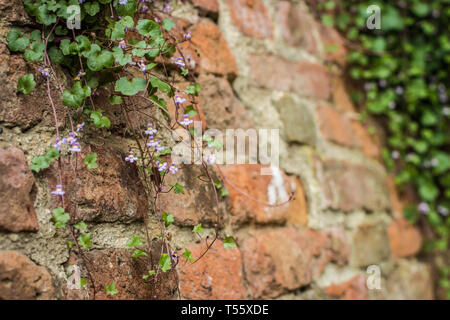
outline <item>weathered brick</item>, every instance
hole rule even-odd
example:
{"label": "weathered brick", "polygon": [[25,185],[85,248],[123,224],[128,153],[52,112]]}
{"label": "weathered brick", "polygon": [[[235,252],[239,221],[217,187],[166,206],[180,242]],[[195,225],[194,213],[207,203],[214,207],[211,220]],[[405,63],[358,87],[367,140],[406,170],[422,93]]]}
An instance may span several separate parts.
{"label": "weathered brick", "polygon": [[230,8],[231,16],[235,25],[238,26],[245,35],[261,39],[272,37],[273,29],[272,21],[264,4],[261,0],[228,0],[228,4]]}
{"label": "weathered brick", "polygon": [[[291,216],[304,216],[304,205],[305,201],[301,194],[297,194],[296,200],[289,201],[290,197],[295,191],[296,185],[294,180],[288,177],[281,171],[275,168],[272,171],[274,175],[261,175],[261,170],[263,166],[259,164],[238,164],[236,165],[229,165],[221,167],[221,171],[225,179],[224,183],[229,191],[233,209],[231,218],[233,223],[237,224],[252,221],[259,223],[284,223]],[[280,206],[275,206],[278,204],[284,204]],[[292,212],[295,210],[299,210],[299,212]]]}
{"label": "weathered brick", "polygon": [[22,26],[23,25],[28,25],[33,23],[33,22],[28,15],[25,10],[23,3],[23,1],[19,0],[0,0],[0,21],[6,21],[16,26],[18,25]]}
{"label": "weathered brick", "polygon": [[315,30],[317,29],[318,25],[312,16],[308,13],[300,6],[287,1],[279,1],[276,5],[276,13],[277,21],[281,28],[283,39],[289,45],[302,48],[312,54],[318,54],[319,44],[318,40],[315,34]]}
{"label": "weathered brick", "polygon": [[319,29],[318,27],[320,33],[321,39],[323,46],[324,56],[327,61],[331,61],[337,63],[341,65],[345,65],[347,57],[347,51],[345,45],[345,41],[343,37],[339,33],[335,28],[329,27],[320,24]]}
{"label": "weathered brick", "polygon": [[288,60],[284,58],[275,56],[249,55],[249,60],[251,71],[251,78],[253,81],[252,85],[263,88],[283,91],[288,92],[293,92],[308,97],[322,99],[328,99],[330,92],[330,76],[328,70],[322,65],[305,61],[296,62]]}
{"label": "weathered brick", "polygon": [[367,293],[366,280],[363,275],[359,275],[343,283],[335,284],[330,285],[325,289],[326,293],[332,297],[337,298],[344,300],[367,300]]}
{"label": "weathered brick", "polygon": [[199,95],[203,112],[207,123],[207,127],[221,130],[228,129],[235,129],[240,128],[245,129],[254,128],[254,123],[250,116],[240,101],[236,98],[228,81],[222,78],[218,78],[211,75],[201,75],[198,81],[202,88]]}
{"label": "weathered brick", "polygon": [[[119,151],[106,146],[84,145],[75,175],[72,168],[67,159],[63,160],[63,188],[65,189],[66,211],[71,212],[74,217],[87,221],[116,222],[114,221],[129,222],[141,219],[148,211],[148,202],[142,185],[139,179],[135,165],[126,163],[124,159],[125,155]],[[97,153],[97,159],[98,169],[87,169],[85,165],[81,160],[88,153]],[[51,170],[48,174],[50,189],[59,183],[56,163],[54,163]],[[59,200],[53,195],[53,199],[55,206]]]}
{"label": "weathered brick", "polygon": [[379,224],[369,223],[364,223],[359,225],[357,231],[353,234],[352,253],[352,263],[357,266],[362,267],[374,264],[377,264],[389,258],[389,241],[385,227]]}
{"label": "weathered brick", "polygon": [[32,261],[29,258],[18,252],[12,251],[0,251],[0,300],[48,300],[54,298],[54,290],[52,278],[48,271],[43,267],[38,266]]}
{"label": "weathered brick", "polygon": [[196,8],[200,9],[200,11],[210,14],[212,14],[217,15],[219,10],[219,4],[217,0],[192,0],[192,2]]}
{"label": "weathered brick", "polygon": [[14,232],[25,231],[37,231],[39,227],[34,208],[34,200],[35,194],[33,177],[23,152],[19,149],[14,147],[9,147],[5,149],[0,148],[0,194],[2,195],[0,199],[0,229]]}
{"label": "weathered brick", "polygon": [[422,242],[422,237],[418,229],[412,225],[406,220],[402,218],[392,221],[387,230],[388,232],[391,252],[394,257],[405,257],[412,256],[419,252],[421,248]]}
{"label": "weathered brick", "polygon": [[[161,193],[159,198],[161,208],[174,215],[175,223],[180,225],[191,226],[196,225],[201,222],[204,225],[210,225],[217,224],[222,225],[226,216],[227,209],[231,205],[225,200],[221,199],[220,194],[218,195],[219,205],[217,205],[216,200],[214,187],[209,180],[205,176],[203,166],[194,164],[189,166],[183,167],[175,174],[166,175],[165,184],[168,185],[178,183],[185,187],[184,194],[175,194],[171,191],[170,193]],[[214,172],[210,170],[213,180],[218,180]]]}
{"label": "weathered brick", "polygon": [[316,159],[315,166],[316,175],[321,185],[325,202],[324,205],[332,209],[347,211],[365,209],[374,211],[388,209],[390,204],[385,178],[382,174],[375,170],[365,166],[344,161],[329,159],[321,161]]}
{"label": "weathered brick", "polygon": [[318,120],[320,130],[322,134],[326,139],[336,143],[351,147],[360,147],[359,141],[356,136],[350,121],[346,116],[346,115],[340,112],[336,109],[324,103],[317,104],[316,113]]}
{"label": "weathered brick", "polygon": [[[101,250],[93,250],[85,253],[86,258],[89,263],[88,270],[82,259],[73,255],[69,261],[68,265],[75,265],[80,268],[81,276],[85,278],[87,282],[88,294],[84,293],[86,289],[81,288],[77,289],[68,288],[66,284],[62,287],[66,299],[94,299],[94,291],[88,272],[90,272],[94,281],[96,290],[95,299],[100,300],[110,299],[113,300],[160,300],[175,299],[177,296],[177,284],[178,280],[176,272],[172,269],[164,273],[160,272],[157,278],[151,277],[145,280],[141,277],[145,274],[148,274],[148,270],[156,270],[156,265],[149,265],[147,259],[143,258],[136,259],[131,257],[133,250],[127,249],[105,249]],[[161,254],[161,243],[155,240],[152,245],[152,259],[156,264]],[[118,293],[114,295],[107,295],[104,287],[114,281],[116,284],[116,289]]]}
{"label": "weathered brick", "polygon": [[180,44],[181,51],[186,59],[189,66],[192,68],[198,67],[198,70],[220,75],[224,75],[230,78],[235,78],[238,73],[236,62],[234,57],[226,41],[217,25],[207,19],[203,19],[196,23],[195,25],[188,29],[192,34],[192,38],[190,42],[184,42]]}
{"label": "weathered brick", "polygon": [[348,249],[342,229],[332,229],[324,231],[315,231],[308,229],[300,231],[292,227],[287,227],[276,229],[258,231],[244,239],[240,248],[243,256],[245,276],[248,282],[250,294],[253,299],[266,298],[273,298],[289,290],[294,290],[306,285],[321,274],[328,263],[334,261],[341,265],[346,263],[348,255]]}
{"label": "weathered brick", "polygon": [[[181,265],[178,269],[180,282],[180,291],[182,296],[187,299],[225,299],[230,300],[245,299],[246,295],[246,290],[244,284],[242,269],[242,263],[240,251],[236,248],[224,249],[222,241],[217,240],[203,257],[194,264]],[[191,249],[194,258],[197,258],[206,251],[206,245],[203,243],[194,245]]]}

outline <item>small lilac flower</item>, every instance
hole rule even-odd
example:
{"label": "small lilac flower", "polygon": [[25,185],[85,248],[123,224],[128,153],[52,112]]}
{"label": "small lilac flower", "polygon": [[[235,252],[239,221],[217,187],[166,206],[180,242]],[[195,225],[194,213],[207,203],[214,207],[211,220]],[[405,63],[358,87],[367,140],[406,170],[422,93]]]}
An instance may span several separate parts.
{"label": "small lilac flower", "polygon": [[443,111],[443,115],[448,116],[450,115],[450,107],[444,107],[442,113]]}
{"label": "small lilac flower", "polygon": [[165,171],[167,168],[167,162],[162,163],[158,161],[157,160],[156,164],[159,172]]}
{"label": "small lilac flower", "polygon": [[384,79],[381,79],[379,82],[379,86],[383,88],[386,87],[387,83],[388,82]]}
{"label": "small lilac flower", "polygon": [[50,78],[49,68],[45,67],[41,67],[43,68],[38,68],[38,70],[43,76],[48,78],[49,76]]}
{"label": "small lilac flower", "polygon": [[128,3],[128,0],[119,0],[118,4],[119,2],[119,5],[124,5]]}
{"label": "small lilac flower", "polygon": [[364,90],[367,91],[371,90],[373,87],[373,83],[365,83],[364,86]]}
{"label": "small lilac flower", "polygon": [[186,99],[184,98],[183,98],[177,94],[175,96],[175,103],[180,104],[184,103],[185,101],[186,103]]}
{"label": "small lilac flower", "polygon": [[169,12],[171,8],[171,4],[170,2],[166,4],[165,4],[163,8],[164,13],[165,12]]}
{"label": "small lilac flower", "polygon": [[81,152],[81,148],[79,143],[77,142],[75,142],[75,144],[74,142],[68,150],[71,152],[75,152],[76,153]]}
{"label": "small lilac flower", "polygon": [[126,44],[124,40],[125,39],[121,39],[119,42],[119,43],[118,47],[122,49],[125,49],[126,48]]}
{"label": "small lilac flower", "polygon": [[155,129],[154,130],[152,123],[148,123],[147,126],[147,131],[146,129],[145,134],[152,136],[154,134],[159,130]]}
{"label": "small lilac flower", "polygon": [[389,109],[394,110],[396,107],[396,103],[393,101],[389,102],[389,106],[388,104]]}
{"label": "small lilac flower", "polygon": [[128,156],[126,158],[125,156],[125,161],[132,163],[138,160],[138,159],[134,154],[132,151],[130,151]]}
{"label": "small lilac flower", "polygon": [[76,132],[79,132],[83,130],[85,123],[86,122],[82,122],[82,123],[77,125],[76,128]]}
{"label": "small lilac flower", "polygon": [[179,58],[176,58],[175,64],[182,67],[185,67],[184,59],[181,57],[177,57]]}
{"label": "small lilac flower", "polygon": [[161,145],[160,141],[158,141],[155,147],[155,149],[159,152],[164,150],[166,148],[162,146]]}
{"label": "small lilac flower", "polygon": [[189,126],[192,122],[193,124],[193,122],[194,121],[189,119],[189,115],[188,114],[184,114],[183,119],[183,121],[179,122],[181,124],[185,126]]}
{"label": "small lilac flower", "polygon": [[55,141],[54,148],[55,148],[59,151],[61,151],[61,148],[64,143],[65,143],[65,139],[60,139],[58,136]]}
{"label": "small lilac flower", "polygon": [[397,88],[396,86],[395,93],[398,95],[402,95],[404,91],[404,89],[402,87],[398,86]]}
{"label": "small lilac flower", "polygon": [[82,4],[86,1],[84,0],[79,0],[79,3]]}
{"label": "small lilac flower", "polygon": [[159,25],[161,22],[161,20],[159,18],[155,17],[154,16],[154,21],[158,23]]}
{"label": "small lilac flower", "polygon": [[143,73],[145,74],[146,70],[146,68],[145,64],[143,60],[140,60],[137,64]]}
{"label": "small lilac flower", "polygon": [[432,158],[430,163],[432,167],[435,167],[439,165],[439,163],[438,159],[434,158]]}
{"label": "small lilac flower", "polygon": [[423,202],[421,202],[418,206],[418,210],[423,214],[428,214],[429,212],[429,205],[427,203]]}
{"label": "small lilac flower", "polygon": [[146,11],[150,8],[146,5],[143,5],[141,8],[142,11]]}
{"label": "small lilac flower", "polygon": [[169,171],[173,174],[175,174],[178,170],[177,166],[176,168],[174,164],[175,163],[172,163],[169,168]]}
{"label": "small lilac flower", "polygon": [[154,137],[150,136],[149,139],[148,144],[147,142],[147,146],[152,147],[156,147],[159,143],[159,141],[155,140]]}
{"label": "small lilac flower", "polygon": [[183,35],[184,39],[186,40],[190,40],[192,36],[191,32],[190,31],[184,34]]}
{"label": "small lilac flower", "polygon": [[208,157],[207,161],[209,165],[210,164],[214,164],[216,161],[216,154],[209,154]]}
{"label": "small lilac flower", "polygon": [[440,205],[441,206],[438,206],[437,210],[441,215],[446,216],[449,214],[449,210],[445,207]]}
{"label": "small lilac flower", "polygon": [[56,189],[55,190],[51,192],[51,194],[56,195],[57,195],[61,196],[65,194],[65,190],[64,192],[61,184],[57,184],[59,185],[56,185]]}
{"label": "small lilac flower", "polygon": [[74,144],[77,143],[76,135],[75,132],[73,132],[69,133],[69,136],[65,139],[66,143],[70,143],[68,144],[72,145]]}
{"label": "small lilac flower", "polygon": [[177,261],[178,259],[178,255],[176,251],[174,251],[172,255],[171,254],[172,260]]}
{"label": "small lilac flower", "polygon": [[400,157],[400,153],[398,151],[394,151],[391,153],[391,157],[394,159],[398,159]]}

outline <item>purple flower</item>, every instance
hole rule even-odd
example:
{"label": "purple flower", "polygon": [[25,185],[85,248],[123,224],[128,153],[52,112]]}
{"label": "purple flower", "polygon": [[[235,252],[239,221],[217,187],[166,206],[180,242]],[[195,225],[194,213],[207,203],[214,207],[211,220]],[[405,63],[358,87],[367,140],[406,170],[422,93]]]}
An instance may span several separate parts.
{"label": "purple flower", "polygon": [[65,142],[70,144],[71,145],[75,144],[76,142],[77,144],[76,134],[75,132],[71,132],[67,138],[65,138]]}
{"label": "purple flower", "polygon": [[400,157],[400,153],[398,151],[394,151],[391,153],[391,157],[394,159],[398,159]]}
{"label": "purple flower", "polygon": [[192,36],[190,31],[184,34],[183,35],[184,39],[186,40],[190,40]]}
{"label": "purple flower", "polygon": [[439,165],[439,163],[438,159],[434,158],[432,159],[431,159],[430,163],[432,167],[435,167]]}
{"label": "purple flower", "polygon": [[157,161],[156,164],[159,172],[165,171],[167,168],[167,162],[162,163],[159,161]]}
{"label": "purple flower", "polygon": [[449,214],[449,210],[445,207],[440,205],[441,206],[438,206],[437,210],[441,215],[446,216]]}
{"label": "purple flower", "polygon": [[184,98],[183,98],[177,94],[175,96],[175,103],[180,104],[184,103],[185,101],[186,103],[186,99]]}
{"label": "purple flower", "polygon": [[169,171],[173,174],[175,174],[178,170],[177,166],[176,168],[174,164],[175,163],[172,163],[169,168]]}
{"label": "purple flower", "polygon": [[137,64],[143,73],[145,74],[146,70],[146,68],[145,64],[143,60],[140,60]]}
{"label": "purple flower", "polygon": [[71,152],[75,152],[76,153],[81,152],[81,148],[79,143],[77,142],[75,142],[75,144],[74,142],[68,150]]}
{"label": "purple flower", "polygon": [[171,4],[170,2],[166,4],[165,4],[163,8],[164,13],[165,12],[169,12],[171,8]]}
{"label": "purple flower", "polygon": [[147,124],[147,131],[146,129],[145,134],[149,135],[151,136],[157,132],[157,129],[154,129],[152,123],[148,123],[150,124]]}
{"label": "purple flower", "polygon": [[128,3],[128,0],[119,0],[118,4],[119,2],[119,5],[124,5]]}
{"label": "purple flower", "polygon": [[45,67],[41,67],[43,68],[38,68],[38,71],[45,77],[50,77],[49,68]]}
{"label": "purple flower", "polygon": [[450,108],[448,107],[444,107],[442,111],[443,115],[448,116],[450,115]]}
{"label": "purple flower", "polygon": [[154,16],[154,21],[158,23],[159,25],[161,22],[161,20],[159,18],[155,17]]}
{"label": "purple flower", "polygon": [[76,132],[79,132],[83,130],[85,124],[83,121],[82,123],[77,125],[76,128]]}
{"label": "purple flower", "polygon": [[138,159],[134,154],[132,151],[130,151],[128,156],[126,158],[125,156],[125,161],[132,163],[138,160]]}
{"label": "purple flower", "polygon": [[423,202],[421,202],[418,206],[418,210],[423,214],[428,214],[429,210],[429,205],[427,203]]}
{"label": "purple flower", "polygon": [[79,3],[82,4],[83,4],[85,0],[79,0]]}
{"label": "purple flower", "polygon": [[404,91],[405,90],[401,87],[400,86],[396,87],[395,91],[397,95],[402,95]]}
{"label": "purple flower", "polygon": [[165,148],[162,146],[161,145],[160,141],[158,141],[156,147],[155,145],[155,149],[159,152],[164,150]]}
{"label": "purple flower", "polygon": [[65,194],[65,190],[64,192],[61,184],[57,184],[59,185],[56,185],[56,189],[55,190],[51,192],[51,194],[56,195],[57,195],[61,196]]}
{"label": "purple flower", "polygon": [[208,157],[207,162],[210,164],[214,164],[216,161],[216,154],[209,154]]}
{"label": "purple flower", "polygon": [[175,64],[182,67],[185,67],[184,59],[182,57],[178,57],[177,59],[176,57]]}
{"label": "purple flower", "polygon": [[155,138],[151,136],[150,135],[149,140],[147,144],[147,146],[152,147],[156,147],[160,142],[154,139]]}
{"label": "purple flower", "polygon": [[383,88],[387,85],[387,81],[385,79],[381,79],[379,82],[379,86]]}
{"label": "purple flower", "polygon": [[183,119],[183,121],[179,122],[181,125],[188,126],[192,123],[194,123],[192,122],[194,121],[189,119],[189,115],[188,114],[184,114]]}
{"label": "purple flower", "polygon": [[393,110],[394,109],[396,108],[396,103],[393,101],[389,102],[389,106],[388,104],[389,109]]}
{"label": "purple flower", "polygon": [[126,48],[126,44],[124,40],[125,39],[121,39],[119,42],[119,43],[118,47],[122,49],[125,49]]}
{"label": "purple flower", "polygon": [[58,136],[55,140],[54,148],[55,148],[59,151],[61,151],[61,148],[64,143],[65,143],[65,139],[60,139]]}

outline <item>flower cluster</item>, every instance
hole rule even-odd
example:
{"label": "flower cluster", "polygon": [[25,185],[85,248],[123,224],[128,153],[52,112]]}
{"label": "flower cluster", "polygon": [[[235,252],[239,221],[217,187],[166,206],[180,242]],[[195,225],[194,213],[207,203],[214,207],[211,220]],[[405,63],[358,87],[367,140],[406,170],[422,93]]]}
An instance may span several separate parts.
{"label": "flower cluster", "polygon": [[69,148],[67,150],[73,153],[77,153],[81,152],[81,147],[79,141],[78,143],[77,135],[83,130],[84,126],[84,122],[82,123],[77,125],[76,127],[76,131],[74,132],[70,132],[68,136],[61,139],[61,138],[57,137],[53,146],[59,151],[61,151],[62,147],[67,144]]}
{"label": "flower cluster", "polygon": [[183,116],[183,120],[179,122],[181,125],[188,126],[193,123],[193,120],[190,119],[188,114],[184,114]]}

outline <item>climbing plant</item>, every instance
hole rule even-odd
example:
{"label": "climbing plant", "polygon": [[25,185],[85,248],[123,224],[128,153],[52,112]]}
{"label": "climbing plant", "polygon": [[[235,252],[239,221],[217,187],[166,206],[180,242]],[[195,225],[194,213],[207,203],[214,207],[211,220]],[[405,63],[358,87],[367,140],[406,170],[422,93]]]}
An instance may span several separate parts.
{"label": "climbing plant", "polygon": [[[324,24],[338,28],[346,39],[350,52],[348,56],[348,75],[361,90],[353,93],[353,98],[361,107],[361,120],[372,114],[385,126],[387,139],[382,154],[386,164],[395,174],[395,183],[400,187],[413,186],[420,200],[417,205],[406,206],[404,216],[413,223],[426,220],[434,232],[434,237],[425,242],[424,249],[428,251],[448,251],[450,236],[450,218],[449,214],[450,202],[450,135],[449,128],[450,104],[448,99],[450,79],[450,35],[448,28],[450,21],[450,0],[432,0],[428,1],[410,0],[405,1],[319,1],[313,8]],[[367,28],[367,20],[376,12],[367,9],[373,5],[378,6],[381,20],[380,29]],[[441,283],[450,299],[450,267],[443,265]]]}
{"label": "climbing plant", "polygon": [[[92,287],[94,296],[99,288],[104,288],[106,295],[116,295],[119,289],[115,282],[99,284],[92,278],[90,266],[84,253],[92,248],[92,236],[85,222],[78,217],[76,208],[68,210],[65,187],[63,180],[63,160],[67,159],[72,166],[82,166],[80,170],[93,170],[99,167],[97,153],[83,153],[83,141],[88,142],[90,130],[101,135],[111,129],[111,121],[95,103],[95,97],[101,89],[109,93],[109,105],[120,106],[122,115],[127,125],[127,131],[135,142],[124,159],[130,169],[135,165],[147,197],[151,203],[151,214],[157,217],[160,223],[160,239],[162,246],[160,257],[154,263],[151,252],[152,236],[148,232],[149,215],[144,216],[146,240],[134,235],[126,244],[132,251],[132,259],[146,259],[148,270],[142,276],[142,282],[155,283],[159,275],[196,262],[209,250],[219,236],[219,224],[214,224],[215,236],[212,240],[205,237],[205,251],[196,258],[188,248],[179,253],[170,246],[170,234],[167,229],[175,220],[173,214],[164,211],[160,204],[160,196],[164,193],[184,194],[187,187],[179,183],[167,185],[166,176],[175,174],[182,168],[166,160],[172,151],[158,137],[160,128],[173,132],[180,127],[193,135],[192,119],[197,113],[195,98],[201,89],[178,44],[192,39],[188,31],[179,39],[173,33],[175,24],[171,17],[171,12],[177,2],[139,0],[24,0],[24,6],[29,15],[35,19],[39,27],[31,32],[27,32],[13,28],[6,37],[10,52],[23,52],[26,61],[34,63],[44,83],[55,125],[56,139],[45,154],[32,158],[31,169],[37,174],[55,164],[58,169],[57,182],[50,193],[58,199],[59,206],[52,208],[52,220],[56,228],[65,229],[69,238],[68,246],[77,252],[84,261],[86,272],[78,285]],[[227,192],[220,181],[213,178],[207,167],[215,163],[214,152],[205,157],[200,157],[207,183],[211,183],[218,207],[220,196],[226,196]],[[143,129],[131,121],[129,115],[131,111],[141,112],[136,105],[136,101],[142,101],[152,112],[144,115],[152,119]],[[35,89],[37,81],[33,74],[26,74],[17,82],[17,90],[23,94],[29,94]],[[190,82],[184,92],[190,99],[183,98],[174,85],[176,76]],[[61,133],[58,121],[62,115],[69,119],[70,127],[67,134]],[[237,246],[231,236],[225,236],[224,247],[231,248]],[[171,99],[176,109],[175,118],[171,119],[167,99]],[[204,136],[200,143],[212,146],[217,145],[213,138]],[[202,239],[203,227],[200,223],[191,230]],[[62,78],[56,67],[71,75],[68,80]],[[76,170],[69,170],[74,177],[74,185],[78,183]],[[183,119],[179,120],[178,114],[183,115]],[[157,113],[164,115],[158,118]]]}

